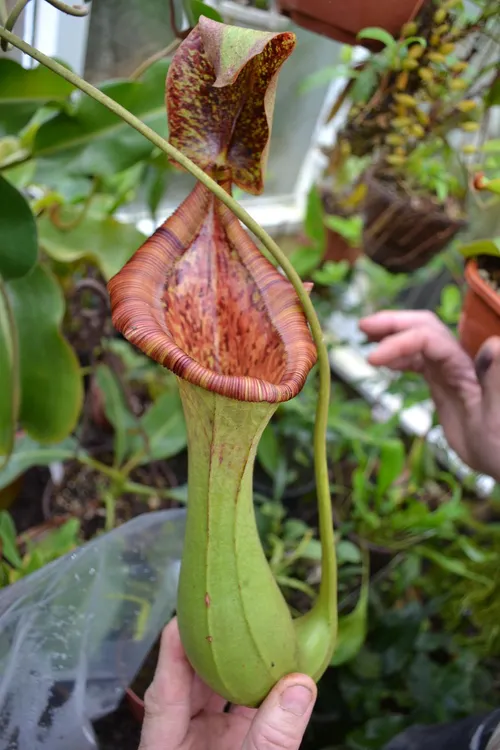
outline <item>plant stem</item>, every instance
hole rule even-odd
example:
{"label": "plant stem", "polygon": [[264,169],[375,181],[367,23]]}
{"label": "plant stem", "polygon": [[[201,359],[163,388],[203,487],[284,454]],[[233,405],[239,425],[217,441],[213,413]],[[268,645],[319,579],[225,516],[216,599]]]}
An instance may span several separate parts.
{"label": "plant stem", "polygon": [[155,488],[128,480],[121,470],[112,467],[99,461],[84,453],[76,455],[77,460],[82,464],[87,466],[97,472],[102,474],[115,482],[120,492],[127,493],[132,493],[149,497],[156,495],[166,499],[171,499],[176,500],[177,498],[173,496],[169,489],[165,489]]}
{"label": "plant stem", "polygon": [[110,531],[114,528],[116,519],[115,499],[112,493],[106,490],[102,491],[102,496],[105,508],[105,531]]}
{"label": "plant stem", "polygon": [[[5,30],[9,31],[13,29],[19,17],[30,0],[17,0],[17,1],[12,10],[8,16],[5,22]],[[8,41],[3,38],[1,42],[1,49],[4,51],[9,51],[10,49]]]}
{"label": "plant stem", "polygon": [[60,0],[46,0],[48,3],[58,10],[68,15],[78,17],[84,17],[88,15],[90,11],[90,8],[85,6],[70,6]]}
{"label": "plant stem", "polygon": [[140,78],[144,73],[147,70],[155,63],[160,60],[171,55],[176,50],[180,43],[180,39],[174,39],[171,43],[164,48],[156,52],[144,61],[133,71],[129,77],[130,80],[134,81]]}
{"label": "plant stem", "polygon": [[281,267],[296,291],[311,329],[312,336],[317,348],[319,372],[319,390],[314,435],[315,472],[319,512],[319,528],[322,545],[323,574],[321,583],[319,601],[336,619],[336,598],[333,593],[337,587],[337,576],[334,549],[335,544],[328,473],[326,442],[330,388],[330,368],[328,354],[319,320],[309,296],[292,264],[269,234],[234,199],[228,192],[188,158],[140,120],[115,101],[83,79],[7,30],[0,28],[0,37],[36,60],[103,105],[131,126],[209,189],[215,197],[228,207],[237,217],[262,243]]}

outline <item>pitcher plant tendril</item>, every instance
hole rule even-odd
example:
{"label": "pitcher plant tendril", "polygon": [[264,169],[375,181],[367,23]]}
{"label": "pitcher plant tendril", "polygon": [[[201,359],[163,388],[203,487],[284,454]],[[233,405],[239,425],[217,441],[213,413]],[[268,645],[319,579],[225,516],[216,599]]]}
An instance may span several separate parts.
{"label": "pitcher plant tendril", "polygon": [[[253,194],[262,192],[278,73],[296,43],[293,33],[267,33],[227,26],[203,17],[174,55],[167,78],[166,91],[170,143],[103,93],[1,27],[0,37],[33,57],[111,110],[167,154],[175,166],[191,172],[200,182],[175,213],[151,236],[109,284],[114,324],[133,344],[177,375],[187,424],[189,461],[187,529],[179,589],[178,614],[181,636],[189,659],[204,681],[233,704],[258,705],[278,679],[297,670],[318,679],[331,661],[337,630],[336,567],[330,493],[326,457],[326,433],[330,386],[330,367],[319,321],[304,285],[277,245],[231,196],[232,184]],[[308,614],[293,620],[266,560],[257,532],[252,495],[253,466],[259,438],[279,403],[297,396],[317,358],[320,380],[314,439],[315,466],[322,551],[322,576],[318,598]],[[262,242],[286,274],[286,279],[262,254],[241,225],[239,219]]]}

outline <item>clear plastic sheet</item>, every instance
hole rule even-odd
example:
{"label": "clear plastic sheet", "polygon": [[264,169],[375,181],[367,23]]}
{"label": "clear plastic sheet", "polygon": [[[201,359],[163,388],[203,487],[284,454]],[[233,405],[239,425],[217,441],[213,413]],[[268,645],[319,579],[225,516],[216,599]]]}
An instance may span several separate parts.
{"label": "clear plastic sheet", "polygon": [[142,515],[13,585],[0,593],[0,750],[96,750],[97,745],[90,721],[114,711],[162,629],[174,612],[185,523],[185,510],[169,510]]}

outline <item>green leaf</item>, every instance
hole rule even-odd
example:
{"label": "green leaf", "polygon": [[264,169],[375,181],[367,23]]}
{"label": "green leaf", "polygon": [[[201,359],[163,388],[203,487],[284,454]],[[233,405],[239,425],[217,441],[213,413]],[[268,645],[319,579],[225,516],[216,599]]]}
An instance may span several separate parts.
{"label": "green leaf", "polygon": [[428,547],[418,546],[413,549],[422,556],[425,557],[433,562],[444,570],[457,576],[471,580],[479,584],[490,586],[492,582],[487,577],[476,573],[470,569],[469,565],[462,560],[456,559]]}
{"label": "green leaf", "polygon": [[500,77],[498,74],[492,83],[491,87],[488,89],[486,94],[484,98],[485,105],[487,108],[495,106],[500,104]]}
{"label": "green leaf", "polygon": [[362,103],[367,102],[374,92],[377,85],[378,79],[376,71],[374,68],[368,66],[363,70],[358,75],[350,93],[350,97],[354,103]]}
{"label": "green leaf", "polygon": [[47,446],[42,445],[26,435],[22,435],[16,439],[13,451],[6,466],[0,470],[0,490],[8,486],[31,467],[38,466],[46,466],[53,462],[69,460],[76,457],[78,450],[78,444],[74,438],[68,438],[57,445]]}
{"label": "green leaf", "polygon": [[438,309],[438,313],[442,320],[449,325],[454,325],[458,323],[463,303],[461,291],[458,287],[452,284],[448,284],[443,289],[441,294],[440,305]]}
{"label": "green leaf", "polygon": [[500,195],[500,178],[496,178],[494,179],[484,180],[483,185],[481,189],[491,192],[497,195]]}
{"label": "green leaf", "polygon": [[336,545],[336,551],[337,561],[339,565],[348,564],[359,564],[362,560],[361,550],[353,543],[348,540],[342,539]]}
{"label": "green leaf", "polygon": [[344,281],[349,271],[349,264],[345,261],[336,262],[332,261],[327,261],[322,268],[313,272],[311,276],[312,280],[316,283],[327,286],[340,284]]}
{"label": "green leaf", "polygon": [[105,415],[114,428],[114,455],[115,461],[119,466],[123,463],[129,454],[128,437],[128,431],[138,424],[135,417],[128,408],[122,389],[115,375],[107,365],[99,365],[95,372],[97,384],[101,390],[103,395]]}
{"label": "green leaf", "polygon": [[0,469],[6,463],[13,447],[18,415],[20,398],[19,391],[19,360],[17,332],[5,286],[0,276],[0,416]]}
{"label": "green leaf", "polygon": [[311,239],[315,244],[317,249],[325,250],[326,236],[323,217],[324,213],[320,194],[317,188],[313,186],[308,195],[304,227],[307,237]]}
{"label": "green leaf", "polygon": [[[97,216],[91,213],[80,224],[68,231],[58,229],[47,216],[42,217],[38,224],[40,244],[44,251],[55,260],[65,263],[70,263],[85,258],[96,263],[107,281],[118,272],[132,255],[144,242],[145,236],[132,225],[118,222],[112,217]],[[79,213],[81,208],[68,208],[61,212],[61,219],[66,222]]]}
{"label": "green leaf", "polygon": [[324,222],[327,227],[340,235],[348,242],[351,247],[358,247],[361,245],[361,241],[363,228],[363,220],[361,216],[354,216],[347,218],[331,214],[324,217]]}
{"label": "green leaf", "polygon": [[201,16],[204,16],[222,24],[224,20],[219,12],[215,9],[207,5],[201,0],[187,0],[193,25],[197,24]]}
{"label": "green leaf", "polygon": [[163,460],[173,457],[186,448],[187,444],[187,436],[183,410],[178,391],[166,392],[160,395],[141,418],[140,425],[147,440],[147,445],[145,445],[144,437],[140,435],[134,436],[133,447],[134,452],[138,450],[145,450],[145,456],[143,463],[150,461]]}
{"label": "green leaf", "polygon": [[3,556],[13,567],[20,567],[22,564],[22,560],[17,549],[16,535],[16,531],[14,523],[9,513],[5,511],[0,511],[0,556]]}
{"label": "green leaf", "polygon": [[348,662],[355,658],[358,654],[363,646],[366,639],[368,626],[368,622],[369,568],[368,558],[364,563],[363,576],[358,603],[353,611],[347,615],[339,617],[337,643],[331,662],[331,666],[339,666]]}
{"label": "green leaf", "polygon": [[0,136],[8,134],[16,134],[24,127],[39,108],[47,102],[54,102],[63,103],[75,88],[70,83],[41,65],[35,68],[29,69],[24,68],[16,62],[7,58],[0,58]]}
{"label": "green leaf", "polygon": [[[124,122],[116,115],[90,97],[82,96],[72,112],[63,112],[41,126],[36,135],[33,150],[38,164],[37,175],[40,182],[57,189],[59,175],[57,171],[63,169],[72,176],[111,175],[121,172],[149,156],[155,148],[147,139]],[[103,84],[98,88],[138,117],[162,136],[167,136],[166,113],[164,99],[165,79],[169,64],[167,60],[161,60],[147,70],[139,82],[122,81]]]}
{"label": "green leaf", "polygon": [[363,29],[358,33],[357,38],[361,40],[364,39],[379,41],[387,47],[394,47],[397,43],[395,39],[389,32],[382,28],[376,27],[369,27],[364,29]]}
{"label": "green leaf", "polygon": [[14,186],[0,175],[0,274],[6,280],[20,278],[29,272],[36,262],[38,253],[36,223],[32,212],[25,198]]}
{"label": "green leaf", "polygon": [[72,518],[58,528],[51,531],[40,541],[34,544],[30,543],[28,545],[30,552],[34,550],[44,558],[45,564],[66,554],[77,546],[80,529],[80,523],[78,519]]}
{"label": "green leaf", "polygon": [[7,290],[18,332],[21,394],[20,421],[32,437],[44,442],[58,442],[70,433],[76,424],[81,409],[83,394],[82,379],[77,358],[73,350],[61,333],[61,325],[64,313],[64,299],[59,285],[47,269],[37,264],[27,276],[7,283]]}
{"label": "green leaf", "polygon": [[483,144],[480,149],[483,153],[500,153],[500,139],[490,139]]}
{"label": "green leaf", "polygon": [[293,252],[289,257],[290,261],[299,275],[303,278],[309,277],[314,270],[318,267],[321,262],[323,255],[323,250],[319,248],[305,247],[301,247]]}
{"label": "green leaf", "polygon": [[280,461],[280,445],[275,431],[271,423],[265,429],[261,437],[257,450],[257,457],[259,462],[262,467],[271,478],[274,478],[278,470]]}
{"label": "green leaf", "polygon": [[405,465],[406,459],[406,454],[405,447],[402,441],[397,439],[392,439],[384,442],[381,447],[380,456],[380,464],[377,476],[377,497],[382,498],[398,478],[400,477]]}
{"label": "green leaf", "polygon": [[298,91],[300,95],[305,94],[312,90],[329,85],[333,80],[340,77],[345,78],[352,78],[357,77],[358,73],[346,65],[342,65],[328,66],[320,69],[307,76],[300,84]]}
{"label": "green leaf", "polygon": [[500,257],[500,237],[497,238],[478,240],[460,247],[460,253],[466,258],[475,257],[479,255],[485,255],[497,257]]}
{"label": "green leaf", "polygon": [[145,187],[147,203],[154,221],[156,221],[158,208],[167,188],[171,176],[169,170],[164,168],[158,168],[152,165],[148,165],[147,169],[144,176],[143,181]]}

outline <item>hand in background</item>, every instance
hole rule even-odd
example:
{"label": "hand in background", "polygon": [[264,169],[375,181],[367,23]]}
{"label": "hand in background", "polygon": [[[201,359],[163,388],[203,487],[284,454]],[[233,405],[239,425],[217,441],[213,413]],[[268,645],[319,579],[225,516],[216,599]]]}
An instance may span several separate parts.
{"label": "hand in background", "polygon": [[449,330],[434,314],[426,311],[383,311],[360,320],[360,328],[372,342],[381,342],[368,359],[373,366],[385,366],[394,370],[417,372],[422,374],[429,385],[441,424],[449,444],[471,468],[490,475],[500,482],[500,337],[491,338],[484,344],[474,362],[465,352]]}

